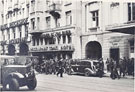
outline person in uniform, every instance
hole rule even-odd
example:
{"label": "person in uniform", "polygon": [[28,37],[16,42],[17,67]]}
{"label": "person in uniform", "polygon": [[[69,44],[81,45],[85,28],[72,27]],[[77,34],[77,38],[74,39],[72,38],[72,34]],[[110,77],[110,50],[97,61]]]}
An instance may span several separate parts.
{"label": "person in uniform", "polygon": [[57,77],[60,73],[60,77],[63,77],[63,73],[64,71],[62,65],[62,58],[58,63],[59,68],[57,73]]}

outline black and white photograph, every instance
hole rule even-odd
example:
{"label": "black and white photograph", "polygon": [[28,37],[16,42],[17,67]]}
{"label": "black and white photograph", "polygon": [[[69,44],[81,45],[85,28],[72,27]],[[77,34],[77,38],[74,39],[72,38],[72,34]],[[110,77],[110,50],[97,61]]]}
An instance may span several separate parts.
{"label": "black and white photograph", "polygon": [[134,78],[135,70],[134,66],[135,58],[135,1],[131,0],[65,0],[0,0],[0,91],[3,92],[134,92]]}

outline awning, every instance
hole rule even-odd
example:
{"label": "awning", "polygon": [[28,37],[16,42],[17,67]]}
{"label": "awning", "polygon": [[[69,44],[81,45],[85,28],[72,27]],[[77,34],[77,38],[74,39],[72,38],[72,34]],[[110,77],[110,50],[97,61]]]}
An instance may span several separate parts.
{"label": "awning", "polygon": [[106,29],[107,31],[116,32],[130,34],[135,34],[135,21],[131,21],[133,22],[129,22],[121,24],[110,25],[106,27]]}
{"label": "awning", "polygon": [[40,35],[44,32],[41,30],[33,30],[29,32],[29,34],[34,35]]}

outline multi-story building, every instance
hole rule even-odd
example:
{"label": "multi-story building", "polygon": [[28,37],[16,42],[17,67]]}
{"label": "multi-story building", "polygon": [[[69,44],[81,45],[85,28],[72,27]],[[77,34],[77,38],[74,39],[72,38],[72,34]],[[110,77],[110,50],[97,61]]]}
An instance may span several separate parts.
{"label": "multi-story building", "polygon": [[[134,57],[135,53],[134,51],[134,47],[135,19],[135,3],[131,2],[121,2],[89,1],[83,1],[74,0],[70,1],[58,0],[11,0],[7,4],[7,0],[2,0],[1,4],[1,17],[2,23],[0,36],[2,40],[1,44],[2,48],[1,50],[3,54],[8,54],[12,55],[17,54],[25,55],[27,54],[39,56],[40,58],[51,59],[61,59],[59,58],[67,59],[71,58],[76,59],[81,58],[79,59],[87,58],[98,59],[102,57],[105,59],[109,58],[113,58],[117,60],[117,59],[125,57],[130,57],[128,58]],[[31,44],[29,38],[28,33],[31,34]]]}
{"label": "multi-story building", "polygon": [[0,0],[0,26],[1,24],[0,30],[1,50],[0,49],[1,53],[1,54],[14,55],[28,55],[30,40],[29,36],[28,35],[28,26],[29,22],[28,24],[29,10],[29,1],[27,0]]}
{"label": "multi-story building", "polygon": [[53,0],[31,0],[30,5],[30,16],[29,18],[30,30],[31,28],[30,33],[32,36],[32,43],[30,47],[30,52],[32,55],[36,55],[40,57],[40,58],[51,59],[57,59],[64,58],[62,59],[77,58],[81,58],[80,40],[81,26],[81,2],[72,1],[68,1],[60,0],[59,1]]}
{"label": "multi-story building", "polygon": [[[135,53],[134,50],[135,24],[135,3],[131,2],[114,2],[96,1],[86,1],[82,3],[82,24],[81,47],[82,52],[81,55],[82,57],[80,58],[93,58],[97,59],[102,57],[106,60],[108,58],[112,58],[116,60],[117,60],[120,58],[127,57],[132,58],[130,57],[134,57]],[[119,33],[118,31],[119,29]]]}

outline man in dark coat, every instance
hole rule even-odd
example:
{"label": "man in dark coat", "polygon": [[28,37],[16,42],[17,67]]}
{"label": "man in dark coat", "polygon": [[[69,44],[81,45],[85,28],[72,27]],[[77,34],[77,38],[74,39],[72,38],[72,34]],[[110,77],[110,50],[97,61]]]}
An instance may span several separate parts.
{"label": "man in dark coat", "polygon": [[60,77],[63,77],[63,74],[64,70],[62,66],[62,58],[58,63],[59,68],[57,73],[57,77],[60,73]]}

